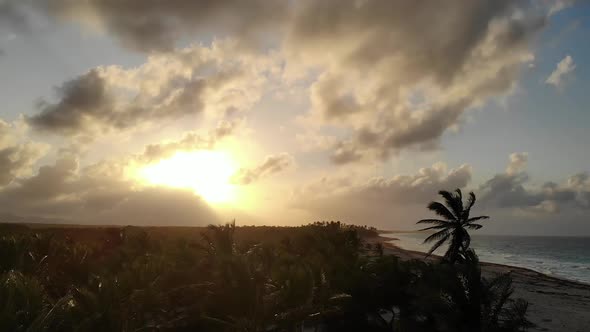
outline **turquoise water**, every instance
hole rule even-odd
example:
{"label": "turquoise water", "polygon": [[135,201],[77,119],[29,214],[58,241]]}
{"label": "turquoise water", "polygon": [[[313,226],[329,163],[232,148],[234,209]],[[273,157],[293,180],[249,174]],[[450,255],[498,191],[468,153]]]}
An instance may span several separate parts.
{"label": "turquoise water", "polygon": [[[515,266],[527,268],[546,274],[571,280],[584,282],[590,284],[590,237],[551,237],[529,236],[507,236],[473,235],[471,245],[476,251],[481,261]],[[405,249],[425,252],[431,247],[427,244],[421,244],[427,234],[412,233],[394,234],[387,235],[400,239],[391,242]],[[443,255],[446,248],[441,247],[435,254]]]}

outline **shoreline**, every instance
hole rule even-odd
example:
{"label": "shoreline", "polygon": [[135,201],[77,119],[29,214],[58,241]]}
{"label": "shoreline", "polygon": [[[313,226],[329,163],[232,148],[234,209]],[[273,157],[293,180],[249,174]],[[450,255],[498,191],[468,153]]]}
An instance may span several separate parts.
{"label": "shoreline", "polygon": [[[496,268],[509,269],[513,271],[519,271],[528,274],[533,274],[547,279],[551,279],[557,282],[562,282],[585,287],[590,287],[590,284],[582,281],[574,280],[563,277],[546,274],[533,269],[524,267],[505,264],[482,261],[481,260],[480,265],[489,269]],[[405,249],[387,241],[398,240],[397,238],[384,237],[380,237],[379,241],[382,241],[383,247],[386,248],[394,254],[399,254],[406,255],[415,259],[426,259],[426,253],[419,251]],[[429,257],[440,258],[440,256],[434,254]]]}
{"label": "shoreline", "polygon": [[[521,270],[524,272],[541,275],[546,278],[550,278],[559,281],[590,287],[590,282],[581,281],[581,280],[570,279],[566,277],[548,274],[529,267],[518,266],[506,264],[484,261],[480,261],[481,266],[486,266],[502,268],[509,268],[515,270]],[[425,259],[426,253],[421,251],[406,249],[389,241],[400,241],[398,237],[382,236],[385,234],[390,234],[419,233],[418,231],[386,231],[380,230],[377,238],[382,244],[385,247],[391,248],[391,250],[400,250],[408,254],[411,254],[415,259]],[[441,257],[438,255],[432,254],[431,257]]]}
{"label": "shoreline", "polygon": [[[515,298],[523,298],[529,302],[528,319],[536,325],[528,331],[577,332],[586,332],[590,326],[590,284],[549,275],[527,268],[494,263],[481,262],[482,275],[487,278],[510,272],[513,280],[514,294]],[[426,253],[404,249],[390,242],[395,238],[380,235],[374,238],[364,239],[369,243],[382,243],[385,254],[396,256],[403,260],[419,259],[434,262],[441,256],[432,255],[426,258]]]}

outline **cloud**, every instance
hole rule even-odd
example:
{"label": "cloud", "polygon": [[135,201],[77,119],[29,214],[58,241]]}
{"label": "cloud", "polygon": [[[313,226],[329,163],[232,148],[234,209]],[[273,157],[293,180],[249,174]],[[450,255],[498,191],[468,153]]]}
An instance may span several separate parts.
{"label": "cloud", "polygon": [[[121,133],[161,127],[199,117],[210,122],[227,121],[212,132],[190,131],[178,139],[147,145],[145,150],[122,161],[85,165],[75,150],[61,149],[60,159],[29,177],[42,152],[35,143],[11,140],[0,149],[0,205],[11,212],[117,223],[140,222],[157,223],[156,219],[166,219],[156,208],[179,217],[180,223],[214,218],[208,206],[189,191],[141,186],[125,174],[126,163],[149,163],[169,156],[179,150],[210,149],[235,130],[230,121],[237,113],[252,109],[265,94],[296,87],[309,93],[310,110],[305,114],[306,132],[297,138],[304,149],[329,151],[331,162],[339,165],[387,159],[403,150],[430,150],[440,148],[442,137],[462,127],[468,111],[512,92],[522,70],[535,59],[531,44],[547,22],[549,5],[541,8],[526,0],[389,1],[367,0],[278,1],[190,0],[151,1],[131,0],[50,0],[30,2],[42,13],[107,33],[127,48],[146,53],[147,61],[137,67],[99,66],[59,84],[54,98],[45,97],[26,121],[35,130],[75,138],[95,139],[104,133]],[[451,170],[439,163],[412,174],[376,178],[358,183],[352,176],[330,176],[296,190],[291,204],[317,218],[341,218],[352,222],[388,225],[387,221],[403,219],[414,222],[414,208],[427,213],[423,206],[441,189],[466,188],[473,172],[467,164]],[[555,213],[567,207],[584,208],[588,205],[588,174],[580,173],[559,184],[549,182],[534,187],[526,170],[527,154],[512,154],[507,169],[481,185],[482,201],[495,209],[515,209],[537,213]],[[240,171],[233,180],[241,184],[251,184],[289,168],[295,162],[289,154],[277,154]],[[0,17],[10,17],[12,27],[27,21],[20,1],[0,1]],[[208,46],[196,45],[180,48],[190,38],[213,40]],[[554,5],[561,8],[572,1],[558,1]],[[561,73],[557,78],[556,86],[564,80]]]}
{"label": "cloud", "polygon": [[[493,97],[509,93],[515,85],[522,67],[535,59],[529,48],[534,36],[545,26],[546,14],[532,9],[527,1],[497,1],[473,0],[455,1],[450,4],[434,1],[299,1],[284,45],[291,66],[320,73],[311,88],[312,111],[307,119],[328,127],[345,127],[351,134],[339,144],[347,144],[347,155],[355,158],[341,158],[340,151],[331,159],[336,162],[363,160],[355,156],[360,154],[371,157],[386,158],[397,151],[405,149],[436,149],[443,134],[460,126],[467,110],[481,105]],[[417,94],[426,102],[415,103]]]}
{"label": "cloud", "polygon": [[88,135],[93,136],[106,131],[121,131],[174,121],[188,116],[208,113],[223,118],[238,111],[249,109],[260,97],[262,85],[266,82],[265,71],[272,70],[272,63],[264,56],[256,57],[235,53],[235,43],[227,42],[214,42],[211,47],[192,46],[169,53],[153,55],[141,67],[126,69],[116,66],[98,67],[63,84],[57,90],[58,98],[57,102],[41,101],[38,106],[39,113],[28,117],[28,122],[34,129],[70,136]]}
{"label": "cloud", "polygon": [[553,15],[567,8],[572,6],[577,2],[587,2],[587,0],[550,0],[548,4],[549,6],[549,15]]}
{"label": "cloud", "polygon": [[556,68],[550,75],[546,80],[545,83],[552,85],[558,88],[562,87],[565,78],[573,72],[576,67],[572,57],[569,54],[558,63]]}
{"label": "cloud", "polygon": [[528,162],[528,153],[512,153],[509,158],[510,161],[505,172],[509,175],[514,175],[525,170]]}
{"label": "cloud", "polygon": [[19,145],[7,147],[0,149],[0,187],[4,186],[12,182],[15,178],[27,175],[31,173],[33,167],[40,158],[44,155],[47,150],[47,146],[36,143],[25,143]]}
{"label": "cloud", "polygon": [[106,223],[127,224],[131,223],[144,225],[169,226],[177,226],[181,225],[190,226],[203,226],[211,224],[217,224],[221,222],[220,218],[216,214],[204,201],[195,196],[193,191],[170,188],[158,187],[156,188],[150,188],[134,191],[127,191],[122,202],[118,204],[112,209],[99,211],[99,216],[92,218],[102,224]]}
{"label": "cloud", "polygon": [[567,207],[570,212],[590,210],[590,178],[587,173],[580,173],[570,176],[565,183],[559,184],[552,182],[546,182],[539,187],[534,187],[529,184],[531,178],[526,171],[527,153],[513,153],[510,157],[510,162],[505,173],[496,175],[480,186],[479,191],[482,195],[481,200],[482,204],[492,208],[509,209],[514,209],[532,213],[556,213]]}
{"label": "cloud", "polygon": [[27,215],[57,218],[71,222],[93,224],[180,225],[204,225],[218,221],[217,216],[206,203],[191,191],[160,187],[143,187],[125,176],[125,164],[106,161],[80,168],[77,156],[63,156],[52,165],[47,165],[40,168],[37,174],[29,178],[16,180],[13,184],[0,190],[0,212],[18,215]]}
{"label": "cloud", "polygon": [[363,155],[357,151],[356,147],[350,142],[338,142],[333,145],[333,151],[331,155],[330,154],[330,159],[333,163],[338,164],[345,164],[357,161],[361,159]]}
{"label": "cloud", "polygon": [[[204,113],[211,108],[222,114],[250,108],[260,98],[262,85],[273,75],[284,77],[283,85],[291,84],[289,74],[311,83],[310,98],[312,109],[307,118],[321,128],[335,126],[344,128],[345,135],[331,145],[333,162],[341,164],[377,158],[384,159],[403,149],[438,149],[442,135],[462,125],[465,112],[513,89],[519,76],[520,68],[534,60],[529,44],[545,24],[547,16],[524,0],[460,0],[447,5],[436,1],[398,2],[342,0],[312,1],[236,1],[230,0],[197,2],[184,0],[157,2],[92,0],[88,1],[52,0],[39,8],[50,15],[101,28],[130,47],[151,52],[147,63],[137,69],[124,69],[113,66],[97,68],[65,84],[60,90],[60,101],[42,103],[38,113],[29,119],[36,128],[67,135],[106,130],[122,130]],[[217,37],[235,37],[232,46],[192,47],[175,51],[175,42],[198,32]],[[257,35],[264,35],[265,44],[245,50],[242,46]],[[92,83],[96,94],[85,94],[84,85]],[[74,96],[74,92],[97,99],[87,101]],[[85,107],[70,103],[70,99],[86,103]],[[268,58],[271,53],[279,59],[272,64]],[[426,102],[415,103],[416,95]]]}
{"label": "cloud", "polygon": [[448,170],[446,164],[438,162],[430,167],[420,169],[416,174],[404,175],[397,175],[390,178],[377,177],[365,182],[355,182],[351,176],[345,177],[329,176],[299,188],[294,192],[291,201],[291,206],[308,212],[312,219],[321,220],[339,220],[361,224],[380,225],[384,227],[397,227],[400,223],[413,224],[417,219],[413,219],[417,211],[427,211],[424,207],[429,201],[434,199],[438,191],[442,189],[453,190],[457,188],[463,188],[470,182],[472,175],[472,168],[468,165],[463,165],[457,168]]}
{"label": "cloud", "polygon": [[304,152],[307,152],[321,150],[321,151],[326,150],[332,147],[338,143],[336,137],[328,135],[323,135],[316,132],[317,131],[309,130],[302,133],[296,133],[296,139],[299,144],[299,148]]}
{"label": "cloud", "polygon": [[29,21],[23,5],[20,1],[2,1],[0,4],[0,27],[3,31],[16,32],[25,32],[29,30]]}
{"label": "cloud", "polygon": [[18,177],[29,175],[32,171],[34,166],[39,159],[44,156],[48,149],[47,145],[35,142],[21,142],[16,124],[10,124],[0,119],[0,187],[6,186]]}
{"label": "cloud", "polygon": [[171,141],[154,144],[150,144],[146,146],[142,154],[138,156],[138,161],[145,163],[149,163],[170,157],[179,151],[188,151],[208,149],[213,149],[220,140],[232,135],[235,131],[238,123],[234,121],[225,121],[220,123],[216,129],[211,131],[208,135],[204,136],[196,132],[192,132],[186,133],[179,141]]}
{"label": "cloud", "polygon": [[90,124],[86,124],[91,121],[118,122],[115,118],[118,114],[113,114],[114,102],[112,97],[107,93],[105,80],[101,75],[98,70],[91,70],[91,71],[77,78],[63,84],[58,90],[60,97],[59,103],[52,104],[42,101],[39,104],[40,113],[29,118],[29,124],[37,129],[50,131],[55,130],[62,131],[69,134],[85,128]]}
{"label": "cloud", "polygon": [[266,177],[283,171],[294,165],[294,160],[292,156],[286,153],[279,153],[281,154],[267,156],[263,162],[252,168],[244,168],[239,170],[232,178],[232,182],[243,185],[247,185]]}
{"label": "cloud", "polygon": [[3,42],[9,42],[17,38],[17,36],[30,33],[31,29],[30,19],[28,1],[0,0],[0,41],[4,43],[0,49],[0,59],[7,54],[8,44]]}
{"label": "cloud", "polygon": [[172,50],[179,39],[196,35],[206,36],[214,31],[220,34],[226,34],[251,43],[259,41],[269,30],[273,30],[283,20],[288,5],[288,1],[277,1],[255,0],[248,1],[232,0],[207,0],[201,1],[183,0],[161,1],[121,0],[117,1],[101,0],[78,1],[74,0],[37,1],[37,8],[47,14],[64,20],[75,21],[85,26],[105,31],[120,41],[122,45],[136,50],[149,52]]}

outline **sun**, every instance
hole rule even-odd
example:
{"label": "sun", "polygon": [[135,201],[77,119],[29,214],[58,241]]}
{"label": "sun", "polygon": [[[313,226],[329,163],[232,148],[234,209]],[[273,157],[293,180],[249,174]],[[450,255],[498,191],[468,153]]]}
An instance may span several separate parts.
{"label": "sun", "polygon": [[153,185],[159,185],[180,188],[192,189],[200,196],[210,203],[225,203],[235,200],[235,187],[230,180],[237,170],[235,163],[228,154],[218,151],[197,151],[195,152],[179,152],[170,158],[146,166],[139,171],[139,176],[143,181]]}

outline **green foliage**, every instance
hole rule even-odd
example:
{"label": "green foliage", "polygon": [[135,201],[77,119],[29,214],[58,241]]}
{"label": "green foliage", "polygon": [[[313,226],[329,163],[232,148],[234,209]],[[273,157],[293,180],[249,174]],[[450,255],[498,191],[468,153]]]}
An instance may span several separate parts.
{"label": "green foliage", "polygon": [[2,303],[0,303],[0,330],[5,331],[25,331],[29,324],[38,316],[44,313],[46,304],[44,291],[42,286],[37,279],[31,276],[26,276],[19,272],[10,270],[0,276],[0,299],[2,299]]}
{"label": "green foliage", "polygon": [[298,331],[520,331],[529,324],[525,317],[527,302],[510,300],[512,290],[509,275],[488,281],[482,278],[475,254],[465,253],[464,264],[449,265],[429,264],[419,261],[402,261],[393,256],[383,254],[383,246],[368,250],[359,234],[369,237],[377,235],[375,230],[332,222],[321,222],[298,228],[275,228],[237,227],[233,224],[207,227],[200,236],[168,236],[160,231],[130,227],[126,228],[75,232],[70,230],[3,232],[0,241],[0,331],[44,331]]}

